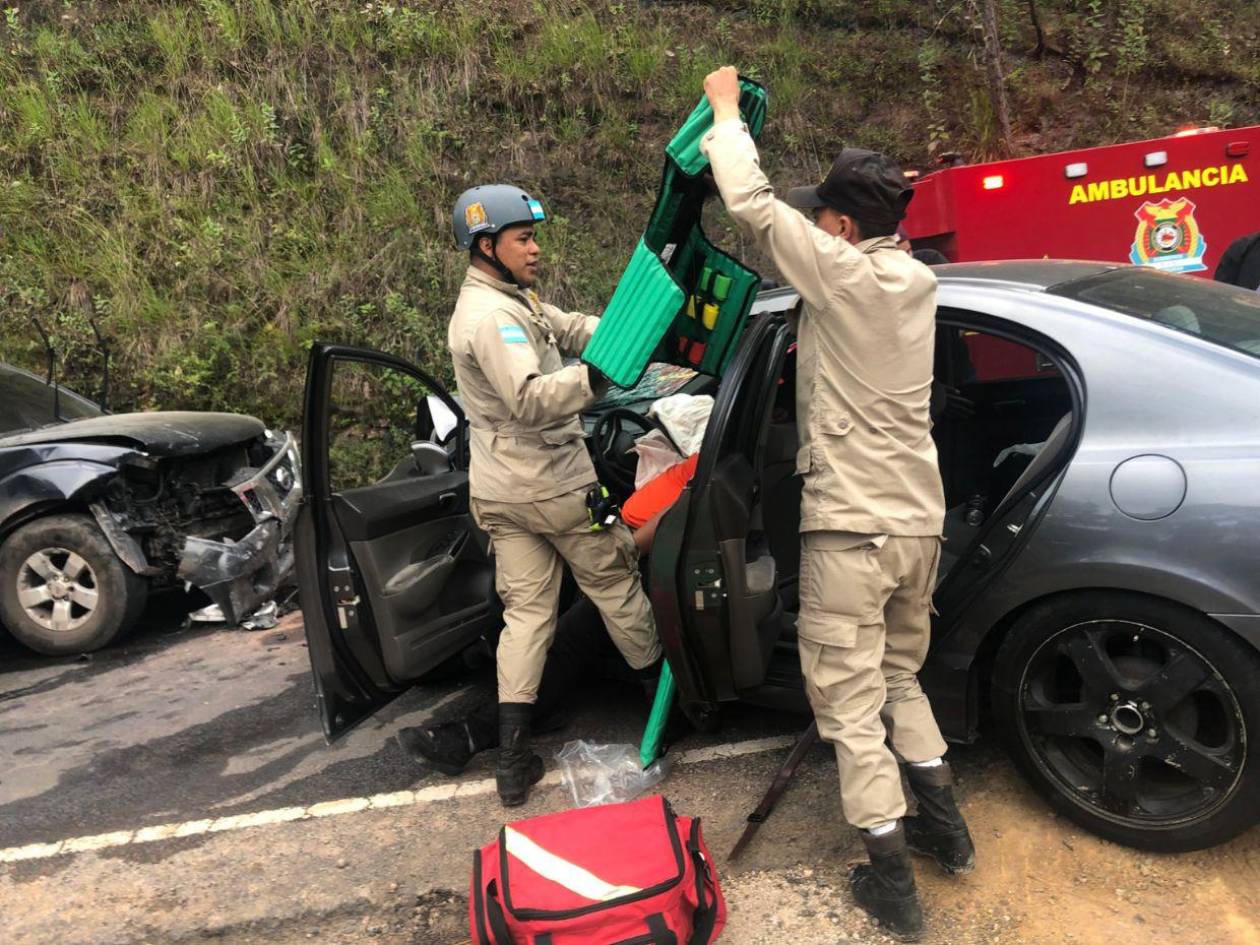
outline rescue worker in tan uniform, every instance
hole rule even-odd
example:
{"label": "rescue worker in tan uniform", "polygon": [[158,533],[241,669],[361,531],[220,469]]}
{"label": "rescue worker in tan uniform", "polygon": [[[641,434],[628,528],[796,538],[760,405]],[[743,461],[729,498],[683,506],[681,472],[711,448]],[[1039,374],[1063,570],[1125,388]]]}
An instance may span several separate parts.
{"label": "rescue worker in tan uniform", "polygon": [[[799,651],[807,692],[822,737],[835,745],[845,819],[860,829],[871,863],[856,868],[849,880],[856,902],[898,935],[914,940],[923,922],[907,846],[932,857],[951,874],[972,869],[975,849],[953,799],[945,744],[916,676],[929,649],[931,600],[938,566],[945,503],[929,415],[935,331],[935,278],[929,269],[898,249],[894,234],[913,193],[900,171],[880,153],[845,148],[821,185],[792,191],[786,204],[776,199],[738,112],[739,85],[735,68],[726,67],[707,76],[704,88],[714,111],[714,126],[701,142],[727,210],[802,296],[798,320],[797,420],[799,435],[797,470],[802,476]],[[908,819],[897,757],[905,761],[919,814]],[[788,204],[815,210],[816,223]]]}
{"label": "rescue worker in tan uniform", "polygon": [[564,562],[568,564],[579,586],[599,610],[612,639],[628,664],[645,678],[659,671],[661,652],[650,605],[642,587],[634,538],[622,522],[593,531],[586,499],[598,482],[585,442],[580,412],[594,404],[608,385],[605,378],[586,364],[563,365],[562,355],[580,356],[599,320],[542,303],[533,289],[540,260],[533,227],[546,219],[540,203],[518,188],[491,184],[466,191],[455,204],[453,226],[457,247],[470,253],[470,264],[448,330],[457,388],[471,429],[470,488],[472,515],[491,540],[496,563],[496,586],[506,610],[497,652],[499,743],[496,776],[498,793],[505,807],[520,805],[542,773],[542,760],[529,749],[530,718],[556,623]]}

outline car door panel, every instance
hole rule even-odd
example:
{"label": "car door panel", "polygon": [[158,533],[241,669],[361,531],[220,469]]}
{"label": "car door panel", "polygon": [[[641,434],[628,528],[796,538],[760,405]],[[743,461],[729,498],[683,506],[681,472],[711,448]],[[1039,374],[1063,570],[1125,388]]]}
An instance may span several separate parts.
{"label": "car door panel", "polygon": [[441,475],[385,482],[337,494],[333,501],[338,523],[349,541],[371,541],[401,530],[455,514],[468,515],[468,475],[461,471]]}
{"label": "car door panel", "polygon": [[393,679],[413,680],[468,645],[465,632],[466,623],[487,617],[486,600],[493,597],[493,571],[469,536],[474,525],[468,516],[443,516],[386,534],[374,540],[350,543],[351,554],[358,566],[372,612],[385,668]]}
{"label": "car door panel", "polygon": [[[756,465],[761,461],[777,375],[770,377],[787,350],[788,336],[781,317],[767,315],[754,322],[731,363],[709,420],[696,474],[687,493],[686,521],[680,522],[677,505],[666,518],[674,525],[682,524],[681,534],[658,531],[653,558],[657,557],[664,541],[678,545],[680,566],[669,578],[682,626],[675,648],[665,640],[671,662],[684,657],[696,666],[698,679],[694,682],[677,673],[684,706],[690,709],[736,698],[739,690],[762,683],[782,623],[774,563],[763,535],[753,529],[760,485]],[[660,577],[653,561],[654,601]]]}
{"label": "car door panel", "polygon": [[[325,734],[332,740],[373,713],[424,675],[495,627],[501,611],[493,589],[493,570],[485,537],[477,530],[470,515],[464,418],[455,401],[426,374],[402,359],[365,349],[316,343],[308,369],[303,435],[303,458],[308,487],[295,538],[304,618]],[[430,471],[406,459],[411,437],[423,429],[429,396],[436,396],[458,419],[450,469]]]}

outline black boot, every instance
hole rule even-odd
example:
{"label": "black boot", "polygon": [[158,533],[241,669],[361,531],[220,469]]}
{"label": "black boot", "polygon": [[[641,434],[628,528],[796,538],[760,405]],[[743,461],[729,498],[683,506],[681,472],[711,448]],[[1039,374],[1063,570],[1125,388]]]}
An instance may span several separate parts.
{"label": "black boot", "polygon": [[910,785],[918,804],[917,816],[907,817],[904,821],[909,849],[933,858],[944,871],[952,875],[968,873],[975,868],[975,849],[966,824],[955,802],[952,792],[952,773],[948,763],[924,768],[911,764],[907,766]]}
{"label": "black boot", "polygon": [[641,688],[650,709],[654,702],[664,662],[664,657],[645,667],[632,671],[635,678]]}
{"label": "black boot", "polygon": [[503,807],[521,806],[527,799],[530,786],[538,782],[543,776],[543,763],[541,758],[530,750],[530,718],[533,706],[527,703],[499,703],[499,746],[496,773],[497,788]]}
{"label": "black boot", "polygon": [[919,940],[923,927],[923,915],[915,883],[913,869],[903,827],[899,823],[894,831],[877,837],[864,830],[860,833],[870,856],[870,864],[856,866],[850,876],[850,887],[857,904],[880,922],[882,928],[900,940],[911,942]]}
{"label": "black boot", "polygon": [[476,753],[498,746],[497,726],[485,722],[474,713],[466,718],[440,724],[402,729],[396,735],[401,747],[418,763],[425,763],[447,775],[459,775]]}

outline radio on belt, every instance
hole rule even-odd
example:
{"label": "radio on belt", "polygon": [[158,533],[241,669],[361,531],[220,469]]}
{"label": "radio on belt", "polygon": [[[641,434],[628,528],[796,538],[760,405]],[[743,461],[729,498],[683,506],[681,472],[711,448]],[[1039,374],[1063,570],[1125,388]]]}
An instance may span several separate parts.
{"label": "radio on belt", "polygon": [[610,527],[618,521],[619,515],[619,509],[606,487],[601,484],[594,487],[587,493],[586,504],[591,531],[598,531]]}

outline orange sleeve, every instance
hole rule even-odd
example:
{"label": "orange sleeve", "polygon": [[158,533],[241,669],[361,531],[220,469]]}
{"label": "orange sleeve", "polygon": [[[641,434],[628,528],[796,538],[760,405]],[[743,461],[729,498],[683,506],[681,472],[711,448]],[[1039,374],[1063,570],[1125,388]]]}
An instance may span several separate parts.
{"label": "orange sleeve", "polygon": [[673,466],[650,480],[632,494],[622,506],[622,519],[631,529],[638,529],[653,517],[673,504],[694,475],[698,462],[698,454],[694,454],[686,460]]}

